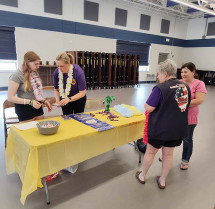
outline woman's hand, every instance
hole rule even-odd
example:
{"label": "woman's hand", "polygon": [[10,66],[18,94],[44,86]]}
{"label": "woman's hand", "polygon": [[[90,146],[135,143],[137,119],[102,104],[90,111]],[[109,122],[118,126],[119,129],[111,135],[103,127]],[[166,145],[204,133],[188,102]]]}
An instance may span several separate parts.
{"label": "woman's hand", "polygon": [[60,106],[64,106],[68,104],[70,102],[69,98],[64,98],[66,99],[63,99],[59,102]]}
{"label": "woman's hand", "polygon": [[48,108],[48,112],[51,112],[52,110],[52,105],[48,102],[50,101],[45,100],[46,107]]}
{"label": "woman's hand", "polygon": [[33,101],[32,105],[35,109],[39,109],[42,105],[41,103],[35,100],[31,100]]}
{"label": "woman's hand", "polygon": [[56,105],[59,109],[61,106],[60,101],[57,101],[54,103],[58,105]]}

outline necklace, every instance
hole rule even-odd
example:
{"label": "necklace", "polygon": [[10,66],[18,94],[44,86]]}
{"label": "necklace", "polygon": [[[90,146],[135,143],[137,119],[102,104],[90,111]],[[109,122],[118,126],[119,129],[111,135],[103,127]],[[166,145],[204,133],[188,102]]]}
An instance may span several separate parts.
{"label": "necklace", "polygon": [[59,92],[61,97],[63,98],[67,98],[70,92],[71,88],[72,81],[73,77],[73,65],[70,65],[69,71],[68,73],[68,77],[66,83],[66,89],[63,88],[63,73],[59,70],[58,69],[59,73]]}
{"label": "necklace", "polygon": [[37,99],[35,100],[41,101],[43,100],[42,91],[42,84],[40,79],[36,72],[32,71],[30,74],[30,78],[31,84],[35,98]]}

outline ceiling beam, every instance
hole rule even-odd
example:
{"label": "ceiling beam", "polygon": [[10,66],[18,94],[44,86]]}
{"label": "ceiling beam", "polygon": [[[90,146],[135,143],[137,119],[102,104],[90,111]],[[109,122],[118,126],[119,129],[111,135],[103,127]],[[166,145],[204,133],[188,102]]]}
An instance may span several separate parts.
{"label": "ceiling beam", "polygon": [[171,0],[173,1],[180,4],[184,5],[197,10],[204,12],[208,14],[214,15],[215,17],[215,11],[207,8],[200,2],[200,5],[184,0]]}

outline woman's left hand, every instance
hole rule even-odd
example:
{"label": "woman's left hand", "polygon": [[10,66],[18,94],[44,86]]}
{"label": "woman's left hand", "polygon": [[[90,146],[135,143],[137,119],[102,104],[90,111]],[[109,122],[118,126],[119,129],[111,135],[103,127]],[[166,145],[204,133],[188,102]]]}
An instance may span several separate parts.
{"label": "woman's left hand", "polygon": [[66,99],[62,99],[59,103],[61,106],[65,106],[66,105],[70,102],[69,98],[64,98]]}
{"label": "woman's left hand", "polygon": [[45,103],[48,109],[48,112],[51,112],[52,110],[52,106],[46,99]]}

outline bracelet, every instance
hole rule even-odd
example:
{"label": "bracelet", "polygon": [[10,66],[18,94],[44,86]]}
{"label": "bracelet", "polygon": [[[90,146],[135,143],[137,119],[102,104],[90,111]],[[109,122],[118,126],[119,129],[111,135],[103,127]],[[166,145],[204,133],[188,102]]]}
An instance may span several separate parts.
{"label": "bracelet", "polygon": [[33,106],[33,101],[35,100],[30,100],[30,101],[29,105]]}
{"label": "bracelet", "polygon": [[24,105],[26,105],[26,99],[24,97]]}

